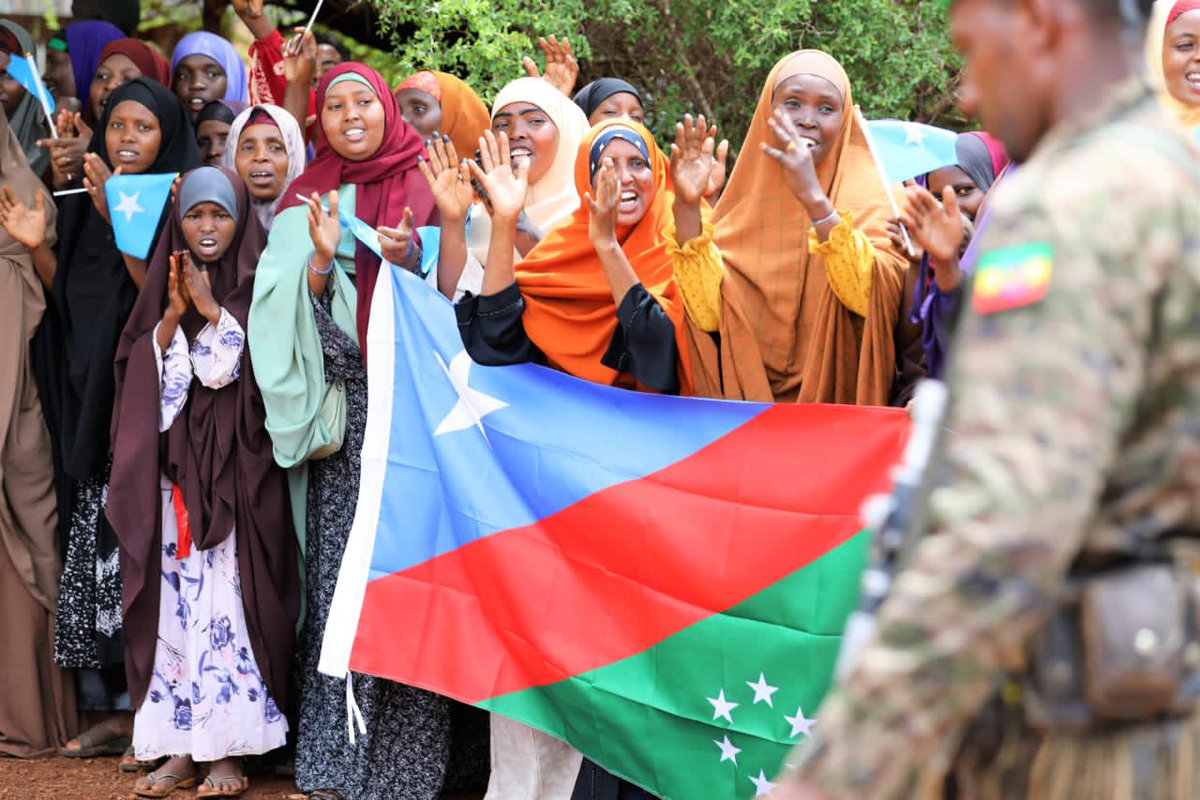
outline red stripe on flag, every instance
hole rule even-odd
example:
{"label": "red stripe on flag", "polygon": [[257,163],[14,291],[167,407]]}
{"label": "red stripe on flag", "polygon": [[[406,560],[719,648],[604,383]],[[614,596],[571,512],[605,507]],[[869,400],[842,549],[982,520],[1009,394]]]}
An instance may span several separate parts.
{"label": "red stripe on flag", "polygon": [[351,669],[425,687],[471,702],[560,680],[640,652],[683,628],[738,603],[825,554],[861,529],[860,505],[868,495],[888,488],[888,468],[898,460],[909,426],[902,412],[841,406],[777,405],[688,457],[646,477],[612,486],[533,524],[495,533],[397,573],[369,581],[351,657]]}

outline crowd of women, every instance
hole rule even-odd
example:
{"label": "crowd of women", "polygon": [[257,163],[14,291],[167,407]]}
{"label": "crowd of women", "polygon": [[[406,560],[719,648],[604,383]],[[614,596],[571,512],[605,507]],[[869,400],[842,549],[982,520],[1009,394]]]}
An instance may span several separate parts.
{"label": "crowd of women", "polygon": [[[851,83],[834,57],[808,49],[782,57],[766,79],[735,167],[707,119],[683,118],[666,153],[642,124],[649,96],[619,77],[594,80],[572,95],[578,70],[567,41],[545,40],[546,73],[512,80],[488,106],[464,81],[445,73],[421,70],[394,88],[330,37],[283,37],[249,0],[234,5],[254,37],[248,64],[228,41],[205,31],[184,36],[167,58],[103,20],[75,22],[44,45],[45,81],[59,107],[52,137],[37,98],[5,73],[0,79],[0,303],[11,334],[1,344],[0,598],[3,614],[0,752],[14,756],[119,754],[139,796],[160,797],[196,784],[198,796],[236,796],[248,788],[247,758],[286,751],[298,788],[313,798],[436,798],[465,747],[459,708],[431,692],[358,675],[352,682],[368,731],[353,747],[346,740],[344,684],[316,672],[319,645],[354,509],[367,408],[366,337],[372,291],[381,269],[410,269],[451,300],[466,349],[481,364],[538,362],[586,380],[635,390],[761,401],[906,405],[918,378],[944,370],[949,322],[961,298],[972,232],[986,221],[986,196],[1009,168],[1002,144],[982,131],[958,136],[959,162],[900,187],[903,212],[895,219],[854,107]],[[501,717],[490,720],[489,799],[642,796],[557,740]],[[1179,115],[1192,124],[1200,113],[1200,0],[1163,3],[1151,50]],[[113,174],[179,173],[146,259],[117,250],[105,188]],[[25,28],[0,20],[0,65],[39,49]],[[378,231],[382,258],[338,221],[352,215]]]}

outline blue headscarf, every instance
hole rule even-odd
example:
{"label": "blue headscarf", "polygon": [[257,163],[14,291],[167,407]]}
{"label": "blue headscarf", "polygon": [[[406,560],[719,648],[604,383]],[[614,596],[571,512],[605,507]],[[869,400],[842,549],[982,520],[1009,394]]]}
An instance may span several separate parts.
{"label": "blue headscarf", "polygon": [[66,42],[76,86],[76,93],[86,113],[89,104],[90,86],[99,62],[99,57],[106,44],[117,39],[125,38],[125,34],[116,26],[106,21],[93,20],[68,24],[65,29]]}
{"label": "blue headscarf", "polygon": [[246,67],[241,57],[232,44],[220,37],[204,31],[198,31],[187,35],[180,40],[174,50],[171,61],[172,81],[179,62],[187,56],[196,55],[206,56],[221,65],[227,76],[227,85],[224,99],[248,102],[248,85]]}

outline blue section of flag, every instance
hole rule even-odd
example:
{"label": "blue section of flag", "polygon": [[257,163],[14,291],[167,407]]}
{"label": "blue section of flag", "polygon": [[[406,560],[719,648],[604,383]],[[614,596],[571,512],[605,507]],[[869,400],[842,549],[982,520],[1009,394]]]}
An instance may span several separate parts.
{"label": "blue section of flag", "polygon": [[932,126],[910,122],[886,120],[868,122],[870,133],[876,151],[886,173],[889,183],[896,184],[940,168],[957,164],[956,143],[957,133]]}
{"label": "blue section of flag", "polygon": [[28,60],[23,56],[11,53],[7,73],[36,98],[44,97],[52,114],[55,110],[56,105],[54,100],[42,81],[41,77],[30,65]]}
{"label": "blue section of flag", "polygon": [[[342,226],[348,228],[355,238],[366,246],[377,256],[382,259],[383,255],[381,249],[378,231],[354,215],[346,213],[339,208],[339,219]],[[324,208],[328,213],[328,205]]]}
{"label": "blue section of flag", "polygon": [[[387,382],[392,410],[388,440],[377,455],[385,463],[379,515],[393,530],[412,530],[413,536],[378,537],[372,558],[371,577],[397,572],[485,535],[535,522],[616,483],[639,479],[688,456],[750,420],[767,408],[761,404],[663,396],[596,385],[535,364],[487,368],[472,362],[463,347],[449,302],[414,274],[394,268],[377,284],[368,352],[393,351],[391,380]],[[386,367],[372,358],[371,381],[386,377]],[[391,311],[391,325],[376,325],[375,315]],[[364,450],[364,463],[373,444],[368,440]]]}
{"label": "blue section of flag", "polygon": [[103,184],[118,249],[136,258],[146,259],[150,252],[161,216],[177,173],[113,175]]}

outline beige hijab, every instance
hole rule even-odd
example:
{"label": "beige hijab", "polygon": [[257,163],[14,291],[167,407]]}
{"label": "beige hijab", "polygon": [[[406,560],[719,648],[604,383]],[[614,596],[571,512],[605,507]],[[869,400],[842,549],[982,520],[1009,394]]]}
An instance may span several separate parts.
{"label": "beige hijab", "polygon": [[1185,126],[1192,127],[1200,125],[1200,108],[1188,106],[1175,98],[1166,88],[1163,61],[1163,53],[1168,16],[1176,4],[1177,0],[1156,0],[1148,26],[1145,55],[1149,75],[1152,83],[1158,92],[1161,101]]}
{"label": "beige hijab", "polygon": [[[719,352],[711,337],[692,335],[691,349],[697,392],[738,399],[885,405],[895,370],[894,331],[899,319],[906,267],[905,259],[893,250],[884,228],[891,209],[855,113],[850,83],[839,62],[821,51],[803,50],[787,56],[776,64],[765,83],[739,159],[714,213],[715,240],[726,262]],[[855,227],[867,235],[876,249],[870,303],[866,319],[848,310],[835,296],[827,279],[822,257],[809,252],[808,240],[811,221],[803,206],[787,188],[780,164],[761,151],[762,142],[774,142],[768,126],[774,89],[785,80],[799,74],[817,75],[836,85],[844,99],[845,115],[837,144],[818,168],[818,178],[837,210],[852,213]]]}
{"label": "beige hijab", "polygon": [[[517,102],[529,102],[545,111],[558,130],[558,146],[550,169],[537,183],[529,187],[524,208],[526,214],[544,235],[559,222],[571,215],[581,202],[574,182],[574,168],[579,146],[589,128],[587,120],[583,113],[570,99],[541,78],[521,78],[508,83],[496,97],[491,113],[492,120],[502,108]],[[467,232],[468,249],[481,264],[485,264],[491,232],[491,218],[483,209],[476,209]]]}
{"label": "beige hijab", "polygon": [[[33,598],[52,614],[55,610],[62,566],[56,536],[57,516],[49,438],[31,368],[30,343],[45,309],[43,289],[27,249],[0,227],[0,317],[6,329],[0,340],[0,460],[0,540]],[[52,199],[28,165],[20,143],[0,109],[0,183],[8,185],[20,201],[33,208],[35,195],[42,192],[48,216],[47,227],[48,244],[54,245],[56,209]]]}

